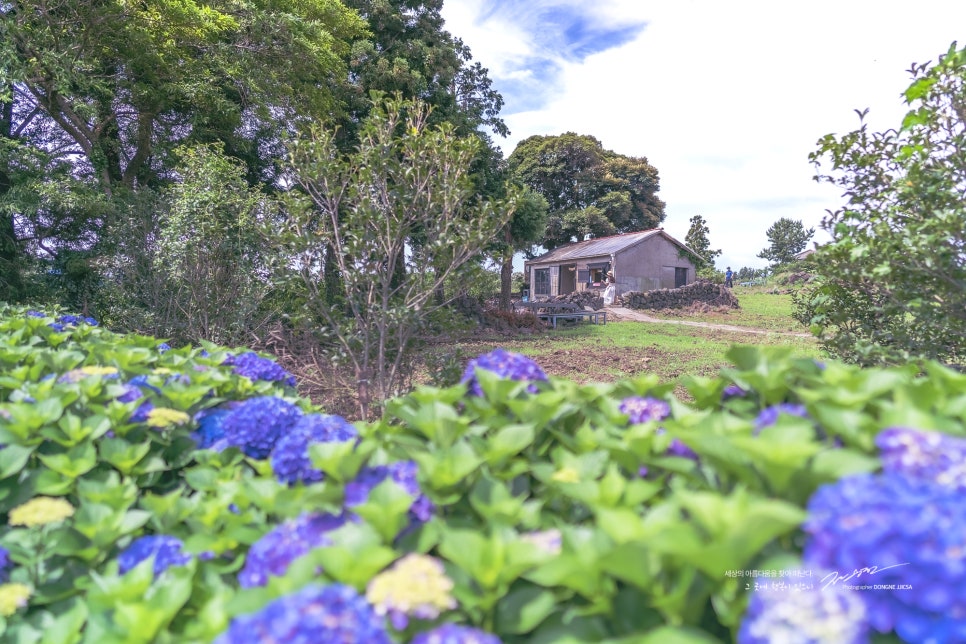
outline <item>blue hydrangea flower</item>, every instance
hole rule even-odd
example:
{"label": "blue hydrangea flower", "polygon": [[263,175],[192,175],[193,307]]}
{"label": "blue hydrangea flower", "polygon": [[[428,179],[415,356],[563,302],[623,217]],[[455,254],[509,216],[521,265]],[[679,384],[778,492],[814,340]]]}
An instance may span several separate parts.
{"label": "blue hydrangea flower", "polygon": [[0,583],[5,583],[9,577],[9,569],[12,564],[9,551],[6,548],[0,547]]}
{"label": "blue hydrangea flower", "polygon": [[630,424],[639,424],[651,421],[659,421],[668,418],[671,412],[669,403],[663,400],[651,397],[632,396],[623,399],[620,404],[619,409],[622,413],[628,415]]}
{"label": "blue hydrangea flower", "polygon": [[751,594],[748,608],[737,635],[737,644],[772,644],[776,642],[791,644],[866,644],[869,640],[869,628],[866,607],[859,592],[847,589],[842,584],[823,589],[811,570],[813,577],[791,577],[787,579],[763,578],[764,585]]}
{"label": "blue hydrangea flower", "polygon": [[[469,395],[482,396],[483,392],[476,377],[476,369],[483,369],[494,373],[503,378],[518,381],[524,381],[533,383],[537,381],[548,381],[546,374],[534,361],[520,354],[509,352],[499,347],[489,353],[481,355],[469,361],[460,382],[468,384]],[[534,384],[530,384],[526,389],[531,393],[537,393],[539,388]]]}
{"label": "blue hydrangea flower", "polygon": [[164,353],[170,350],[171,350],[171,346],[168,344],[164,342],[161,343],[157,345],[157,349],[160,353]]}
{"label": "blue hydrangea flower", "polygon": [[128,384],[141,388],[146,388],[157,394],[162,394],[162,390],[158,387],[153,385],[148,382],[148,376],[143,374],[131,378],[128,382]]}
{"label": "blue hydrangea flower", "polygon": [[233,401],[217,408],[203,410],[197,413],[194,418],[198,425],[198,428],[192,435],[201,450],[211,448],[224,437],[224,420],[239,403]]}
{"label": "blue hydrangea flower", "polygon": [[410,644],[503,644],[499,637],[481,630],[466,626],[448,623],[439,626],[429,631],[417,634]]}
{"label": "blue hydrangea flower", "polygon": [[314,443],[345,442],[356,438],[358,434],[355,428],[340,416],[330,415],[311,414],[300,419],[291,430],[279,438],[271,454],[272,469],[279,481],[292,485],[298,482],[310,483],[320,481],[324,478],[322,472],[314,468],[309,457],[309,445]]}
{"label": "blue hydrangea flower", "polygon": [[97,320],[93,318],[75,315],[64,315],[57,318],[57,322],[63,325],[67,325],[76,326],[83,323],[93,326],[97,326],[98,324]]}
{"label": "blue hydrangea flower", "polygon": [[784,414],[798,417],[807,418],[808,414],[806,409],[803,405],[788,403],[781,403],[767,407],[762,410],[758,415],[755,421],[755,434],[759,433],[762,429],[776,424],[780,415]]}
{"label": "blue hydrangea flower", "polygon": [[966,439],[958,438],[932,431],[920,431],[915,429],[895,427],[883,430],[876,438],[884,468],[888,472],[901,473],[913,478],[932,481],[940,485],[952,487],[961,491],[966,491]]}
{"label": "blue hydrangea flower", "polygon": [[949,642],[966,641],[966,519],[966,497],[957,489],[893,472],[880,475],[863,474],[844,478],[834,484],[821,487],[808,502],[809,516],[803,527],[808,536],[804,552],[806,566],[834,571],[837,576],[824,579],[822,585],[873,584],[888,587],[863,593],[872,627],[883,633],[894,631],[906,642]]}
{"label": "blue hydrangea flower", "polygon": [[332,544],[328,533],[342,526],[345,522],[344,518],[326,514],[304,514],[299,517],[285,522],[277,526],[254,543],[248,552],[244,566],[238,574],[239,585],[246,588],[266,585],[270,576],[283,576],[292,563],[315,548]]}
{"label": "blue hydrangea flower", "polygon": [[295,377],[271,359],[260,357],[254,352],[249,352],[236,356],[229,356],[222,363],[227,366],[232,366],[234,373],[247,377],[252,380],[261,380],[273,382],[283,382],[291,387],[296,385]]}
{"label": "blue hydrangea flower", "polygon": [[118,556],[119,574],[125,574],[146,559],[154,558],[153,567],[155,578],[164,572],[168,567],[184,565],[191,561],[192,555],[182,552],[183,542],[176,537],[163,535],[151,535],[140,537],[133,542]]}
{"label": "blue hydrangea flower", "polygon": [[312,584],[295,593],[274,600],[255,613],[234,617],[226,632],[217,638],[214,644],[310,644],[325,643],[391,644],[391,640],[385,628],[384,619],[376,615],[369,603],[352,588],[341,584],[322,586]]}
{"label": "blue hydrangea flower", "polygon": [[66,329],[64,325],[59,323],[53,322],[54,323],[49,323],[47,326],[57,332],[62,332]]}
{"label": "blue hydrangea flower", "polygon": [[33,310],[28,310],[26,314],[29,317],[39,318],[43,318],[47,316],[44,313]]}
{"label": "blue hydrangea flower", "polygon": [[366,502],[372,489],[389,477],[415,498],[409,510],[411,519],[420,522],[426,522],[431,518],[435,508],[430,500],[422,494],[417,481],[417,465],[410,461],[404,461],[381,466],[363,468],[354,480],[345,485],[345,506],[349,508]]}
{"label": "blue hydrangea flower", "polygon": [[239,447],[248,456],[258,459],[264,459],[269,456],[279,436],[290,431],[302,414],[298,407],[280,398],[269,396],[247,399],[228,414],[222,421],[223,440],[225,445]]}

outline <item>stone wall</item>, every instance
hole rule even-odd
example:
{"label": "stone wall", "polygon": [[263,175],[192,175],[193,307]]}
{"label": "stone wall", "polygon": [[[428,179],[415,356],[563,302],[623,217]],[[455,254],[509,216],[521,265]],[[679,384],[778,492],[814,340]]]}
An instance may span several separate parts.
{"label": "stone wall", "polygon": [[599,310],[604,307],[602,295],[602,291],[592,290],[585,290],[583,291],[576,291],[568,294],[551,297],[548,301],[561,302],[573,302],[585,310]]}
{"label": "stone wall", "polygon": [[641,292],[630,292],[620,295],[625,307],[635,309],[648,309],[653,310],[683,308],[699,302],[714,306],[726,306],[732,308],[739,308],[738,300],[729,288],[704,280],[700,280],[686,286],[674,289],[660,289]]}

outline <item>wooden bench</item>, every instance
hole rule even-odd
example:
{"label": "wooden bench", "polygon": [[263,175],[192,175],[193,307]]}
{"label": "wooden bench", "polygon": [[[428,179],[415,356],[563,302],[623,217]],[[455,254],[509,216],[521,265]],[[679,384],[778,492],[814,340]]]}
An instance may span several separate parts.
{"label": "wooden bench", "polygon": [[581,310],[576,304],[569,302],[538,302],[519,302],[515,305],[534,313],[538,318],[550,323],[555,330],[558,320],[573,320],[577,321],[585,319],[596,324],[606,324],[606,311],[589,311]]}

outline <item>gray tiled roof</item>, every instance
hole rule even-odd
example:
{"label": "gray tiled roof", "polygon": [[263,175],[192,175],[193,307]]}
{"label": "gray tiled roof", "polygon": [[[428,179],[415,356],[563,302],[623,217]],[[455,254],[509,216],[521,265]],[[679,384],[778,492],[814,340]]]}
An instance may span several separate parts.
{"label": "gray tiled roof", "polygon": [[554,262],[600,256],[608,256],[640,242],[649,237],[660,234],[664,231],[661,227],[633,233],[627,233],[578,242],[559,247],[527,262],[528,264]]}

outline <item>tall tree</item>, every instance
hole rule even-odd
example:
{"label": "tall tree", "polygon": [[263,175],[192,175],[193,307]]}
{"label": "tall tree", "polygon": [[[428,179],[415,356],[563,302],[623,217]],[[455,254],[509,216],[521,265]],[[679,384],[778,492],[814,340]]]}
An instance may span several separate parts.
{"label": "tall tree", "polygon": [[[966,367],[966,100],[966,48],[957,49],[955,42],[935,64],[912,65],[912,82],[904,94],[910,110],[898,128],[873,133],[863,121],[859,129],[838,137],[831,135],[822,138],[812,160],[820,169],[820,180],[844,188],[845,205],[828,215],[822,224],[834,239],[814,254],[816,279],[798,294],[796,317],[819,333],[825,348],[837,357],[864,364],[895,363],[924,357]],[[830,163],[831,169],[821,173],[821,163]]]}
{"label": "tall tree", "polygon": [[517,207],[512,217],[502,231],[502,241],[500,245],[501,265],[501,278],[500,309],[511,310],[512,270],[513,258],[517,251],[527,249],[542,238],[545,232],[548,209],[546,198],[527,187],[521,193]]}
{"label": "tall tree", "polygon": [[[330,130],[316,128],[310,137],[292,144],[292,175],[303,190],[293,191],[287,221],[269,235],[291,259],[281,266],[283,273],[301,279],[309,294],[309,304],[323,320],[349,365],[363,416],[368,416],[371,400],[385,400],[396,393],[415,334],[436,306],[433,299],[443,281],[457,277],[469,261],[478,256],[509,219],[515,208],[515,190],[504,201],[477,200],[469,172],[480,141],[474,137],[457,137],[451,124],[430,127],[426,105],[393,98],[376,105],[361,128],[359,147],[347,155],[340,154]],[[318,271],[329,246],[336,248],[346,311],[327,305],[318,285]],[[416,249],[408,244],[417,232],[424,243]],[[396,279],[398,262],[407,265],[401,282]]]}
{"label": "tall tree", "polygon": [[714,259],[723,253],[720,249],[712,250],[710,242],[708,238],[710,231],[706,221],[701,215],[695,215],[690,220],[690,226],[687,234],[685,238],[685,244],[698,254],[693,259],[697,269],[708,268],[714,268]]}
{"label": "tall tree", "polygon": [[546,233],[541,243],[545,248],[550,249],[590,236],[595,237],[653,228],[665,219],[664,203],[656,195],[659,189],[658,171],[643,157],[629,157],[604,149],[600,141],[591,136],[567,133],[557,136],[532,136],[519,143],[508,159],[511,171],[517,178],[543,196],[548,201],[549,213]]}
{"label": "tall tree", "polygon": [[771,261],[773,265],[782,265],[793,261],[796,254],[804,250],[815,232],[814,228],[806,229],[801,220],[793,220],[786,218],[781,218],[765,231],[770,244],[756,256]]}

